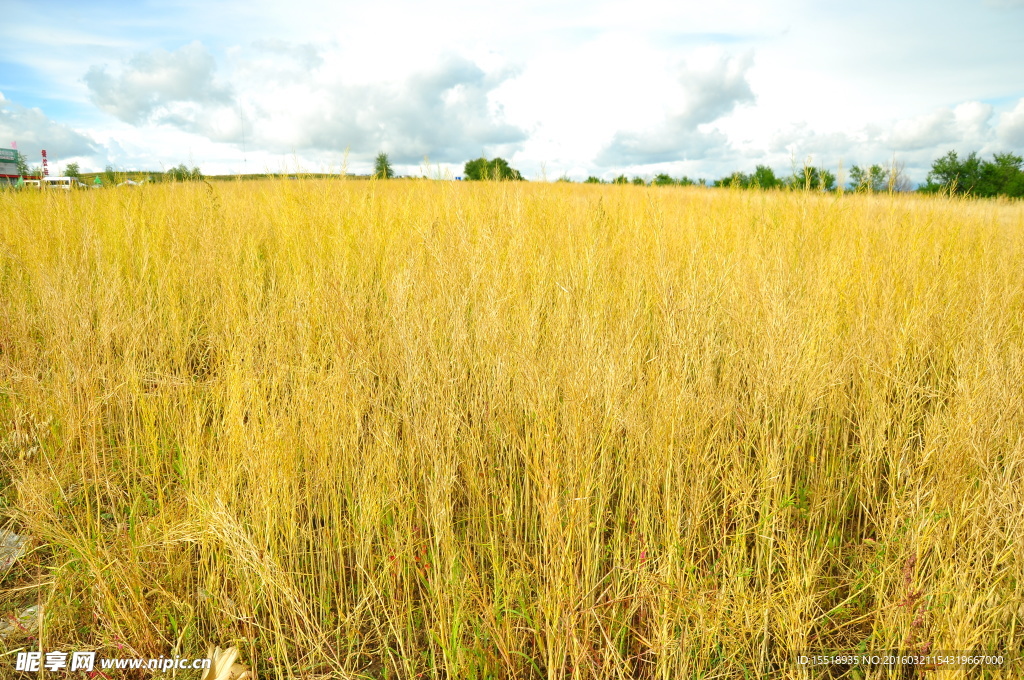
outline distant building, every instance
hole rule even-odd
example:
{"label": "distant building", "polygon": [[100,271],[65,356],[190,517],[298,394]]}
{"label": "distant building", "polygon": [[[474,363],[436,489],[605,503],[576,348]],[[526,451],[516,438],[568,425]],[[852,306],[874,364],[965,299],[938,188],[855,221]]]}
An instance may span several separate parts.
{"label": "distant building", "polygon": [[16,184],[19,177],[18,167],[19,163],[19,152],[15,149],[0,149],[0,184]]}

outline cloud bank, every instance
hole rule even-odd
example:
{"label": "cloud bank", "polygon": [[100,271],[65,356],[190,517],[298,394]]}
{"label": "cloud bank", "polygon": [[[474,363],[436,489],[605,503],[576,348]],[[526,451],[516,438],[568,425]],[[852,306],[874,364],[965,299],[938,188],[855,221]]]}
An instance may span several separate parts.
{"label": "cloud bank", "polygon": [[699,70],[684,67],[679,71],[678,82],[684,94],[685,106],[668,117],[658,126],[642,132],[622,131],[616,133],[609,144],[597,154],[596,163],[604,166],[641,165],[706,158],[716,148],[720,154],[728,148],[728,137],[717,131],[700,131],[699,126],[719,120],[741,105],[755,102],[755,96],[746,77],[753,58],[749,55],[736,58],[721,57],[711,68]]}
{"label": "cloud bank", "polygon": [[125,122],[136,125],[154,121],[159,122],[174,121],[177,110],[182,106],[200,110],[211,106],[231,104],[232,90],[215,80],[215,59],[200,42],[193,42],[173,52],[159,49],[137,55],[130,59],[117,75],[111,75],[105,66],[91,66],[83,77],[93,102],[101,109]]}
{"label": "cloud bank", "polygon": [[417,163],[427,156],[436,161],[457,162],[497,149],[509,154],[527,138],[526,130],[503,121],[501,108],[492,101],[492,92],[513,75],[509,72],[487,73],[473,61],[451,55],[400,80],[361,84],[348,82],[326,68],[324,56],[311,44],[296,45],[282,41],[260,41],[232,54],[230,74],[218,79],[215,58],[197,41],[174,52],[156,50],[134,56],[115,74],[100,66],[91,67],[84,78],[94,104],[120,120],[133,125],[155,124],[168,126],[218,142],[247,145],[274,152],[317,151],[351,152],[356,158],[366,158],[383,149],[391,153],[394,163]]}
{"label": "cloud bank", "polygon": [[7,99],[0,92],[0,139],[7,139],[18,142],[20,151],[29,159],[37,157],[40,149],[46,149],[51,157],[61,159],[90,156],[98,152],[98,145],[91,137],[68,126],[50,119],[38,108],[28,108]]}
{"label": "cloud bank", "polygon": [[764,164],[783,171],[811,156],[820,165],[905,161],[916,180],[945,151],[1024,151],[1024,94],[1016,65],[1024,59],[1024,44],[1017,39],[1021,0],[986,0],[934,8],[923,2],[873,8],[893,15],[888,23],[869,19],[878,13],[836,4],[808,10],[801,2],[683,5],[661,1],[627,17],[612,3],[522,3],[493,8],[455,0],[427,6],[403,0],[400,6],[314,2],[316,11],[297,12],[279,2],[143,4],[130,13],[102,3],[81,14],[55,12],[39,5],[12,6],[10,38],[0,44],[0,87],[8,98],[2,124],[12,139],[93,154],[77,158],[86,167],[156,168],[185,161],[212,173],[249,172],[292,166],[336,168],[347,149],[352,172],[367,172],[377,151],[387,151],[401,173],[415,172],[425,155],[452,170],[479,154],[504,156],[529,177],[660,173],[714,177]]}

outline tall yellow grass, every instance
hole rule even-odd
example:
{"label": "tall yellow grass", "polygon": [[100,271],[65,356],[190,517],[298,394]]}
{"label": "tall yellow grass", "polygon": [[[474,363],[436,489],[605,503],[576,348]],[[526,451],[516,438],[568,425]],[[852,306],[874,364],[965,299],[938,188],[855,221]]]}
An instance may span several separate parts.
{"label": "tall yellow grass", "polygon": [[0,437],[4,517],[35,546],[1,581],[0,616],[40,604],[42,648],[88,648],[118,656],[201,655],[209,644],[235,645],[260,678],[626,678],[803,677],[789,656],[804,649],[1022,650],[1024,619],[1024,210],[1020,203],[554,184],[308,181],[170,185],[88,193],[0,193]]}

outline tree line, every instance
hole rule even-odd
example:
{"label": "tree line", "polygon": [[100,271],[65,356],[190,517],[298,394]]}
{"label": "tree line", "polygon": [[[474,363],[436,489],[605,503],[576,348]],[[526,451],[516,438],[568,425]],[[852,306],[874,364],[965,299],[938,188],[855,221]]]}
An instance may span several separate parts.
{"label": "tree line", "polygon": [[[982,159],[976,151],[962,158],[953,150],[934,161],[926,181],[915,189],[919,192],[980,197],[1003,196],[1017,198],[1024,197],[1024,157],[1011,153],[994,153],[991,160]],[[736,172],[710,182],[704,179],[673,178],[666,174],[658,174],[650,182],[639,176],[631,180],[622,174],[610,183],[664,186],[684,186],[695,185],[749,189],[799,189],[831,192],[838,189],[836,174],[824,167],[805,166],[794,170],[791,175],[779,177],[769,166],[758,165],[753,173]],[[845,190],[868,193],[909,191],[913,188],[901,164],[895,162],[889,165],[851,166]],[[605,183],[603,179],[591,176],[584,182],[591,183]]]}
{"label": "tree line", "polygon": [[[1024,158],[1014,153],[994,153],[991,160],[982,159],[976,151],[962,158],[952,150],[933,162],[926,181],[915,189],[919,192],[980,197],[1003,196],[1017,198],[1024,197]],[[786,189],[831,192],[839,189],[837,176],[829,168],[806,165],[793,169],[789,176],[780,176],[770,167],[758,164],[752,173],[735,172],[710,182],[704,178],[695,179],[685,176],[678,178],[662,173],[649,180],[642,177],[621,175],[609,181],[593,176],[588,177],[584,183],[662,186],[705,186],[750,189]],[[851,166],[845,190],[868,193],[912,191],[913,185],[905,175],[903,165],[894,161],[887,165]],[[502,158],[488,159],[481,157],[464,164],[464,180],[523,180],[522,174]],[[379,155],[377,176],[388,177],[381,169]],[[559,181],[572,181],[564,175]]]}
{"label": "tree line", "polygon": [[926,182],[917,189],[925,193],[948,193],[954,195],[970,195],[982,197],[1009,196],[1017,198],[1024,197],[1024,157],[1011,153],[995,153],[991,161],[981,159],[976,152],[972,152],[965,158],[961,159],[956,152],[951,150],[944,156],[934,162]]}
{"label": "tree line", "polygon": [[[917,187],[917,192],[980,197],[1024,197],[1024,157],[1010,152],[994,153],[991,160],[982,159],[976,151],[961,158],[954,149],[932,163],[926,182]],[[758,164],[752,173],[735,172],[710,182],[705,179],[675,178],[662,172],[649,180],[642,177],[621,175],[609,181],[591,175],[583,183],[648,185],[653,186],[705,186],[746,189],[786,189],[831,192],[838,189],[836,174],[826,168],[806,164],[793,170],[789,176],[780,176],[770,167]],[[911,191],[912,185],[904,173],[903,165],[894,161],[888,165],[851,166],[846,190],[867,193]],[[464,163],[463,178],[472,181],[489,180],[522,181],[524,176],[504,159],[481,157]],[[204,178],[198,167],[189,168],[183,163],[150,180],[195,181]],[[381,151],[375,159],[374,178],[389,179],[396,176],[387,154]],[[68,176],[79,177],[79,165],[71,162],[64,171]],[[115,172],[109,164],[102,175],[109,184],[115,182]],[[564,176],[558,181],[572,181]],[[24,163],[19,154],[19,164]]]}

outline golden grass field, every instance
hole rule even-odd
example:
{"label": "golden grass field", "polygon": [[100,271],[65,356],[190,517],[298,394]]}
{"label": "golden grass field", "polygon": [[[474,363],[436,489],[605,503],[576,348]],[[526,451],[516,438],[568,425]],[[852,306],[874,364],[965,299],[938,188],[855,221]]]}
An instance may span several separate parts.
{"label": "golden grass field", "polygon": [[1024,204],[939,198],[532,183],[269,180],[148,186],[133,190],[0,193],[0,525],[30,537],[32,551],[0,576],[0,618],[38,604],[42,622],[34,640],[0,639],[0,677],[18,649],[93,649],[120,656],[202,655],[209,645],[233,646],[260,678],[811,678],[790,656],[806,649],[1022,651],[1024,640]]}

